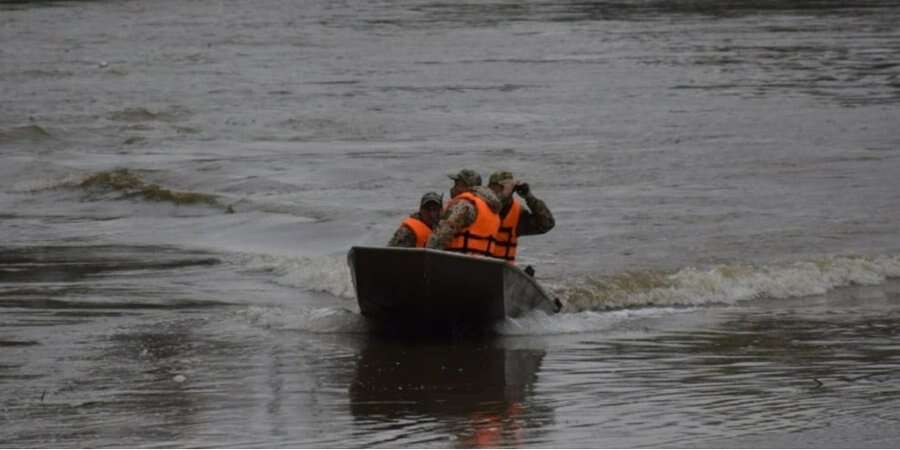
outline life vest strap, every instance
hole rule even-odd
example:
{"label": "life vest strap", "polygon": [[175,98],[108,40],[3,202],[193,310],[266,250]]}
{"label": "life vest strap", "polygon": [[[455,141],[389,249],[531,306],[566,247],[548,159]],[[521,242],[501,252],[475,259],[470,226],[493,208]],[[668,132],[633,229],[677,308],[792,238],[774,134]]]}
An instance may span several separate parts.
{"label": "life vest strap", "polygon": [[[492,256],[493,247],[497,242],[493,236],[482,236],[476,235],[467,230],[465,232],[456,234],[455,238],[462,237],[463,239],[462,247],[458,248],[449,248],[446,250],[457,252],[471,254],[476,254],[488,256]],[[469,247],[469,240],[474,241],[486,241],[488,242],[484,250]]]}

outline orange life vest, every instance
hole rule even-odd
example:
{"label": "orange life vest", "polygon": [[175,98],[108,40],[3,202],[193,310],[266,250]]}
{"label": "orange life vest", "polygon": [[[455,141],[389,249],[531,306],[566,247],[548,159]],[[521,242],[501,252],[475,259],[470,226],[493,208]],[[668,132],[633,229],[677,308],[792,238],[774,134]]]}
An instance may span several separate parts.
{"label": "orange life vest", "polygon": [[521,205],[519,201],[514,198],[509,210],[505,216],[501,218],[501,224],[494,238],[494,245],[492,249],[491,255],[497,258],[505,259],[511,262],[515,262],[517,247],[517,228],[521,212]]}
{"label": "orange life vest", "polygon": [[448,246],[446,250],[472,254],[491,256],[494,237],[500,225],[499,215],[492,210],[483,199],[470,192],[465,192],[455,197],[453,201],[461,201],[466,200],[472,202],[476,208],[477,214],[475,222],[466,228],[457,233]]}
{"label": "orange life vest", "polygon": [[424,248],[428,239],[432,233],[432,229],[422,221],[414,217],[410,216],[403,221],[401,225],[410,229],[416,237],[416,247],[420,248]]}

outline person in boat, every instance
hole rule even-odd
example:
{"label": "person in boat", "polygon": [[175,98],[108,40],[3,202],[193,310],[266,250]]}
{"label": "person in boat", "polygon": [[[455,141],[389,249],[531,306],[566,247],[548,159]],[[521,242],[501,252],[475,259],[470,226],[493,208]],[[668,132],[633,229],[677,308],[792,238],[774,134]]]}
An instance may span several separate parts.
{"label": "person in boat", "polygon": [[433,192],[428,192],[422,196],[418,211],[408,216],[401,224],[395,232],[388,244],[389,247],[409,247],[407,248],[423,247],[432,233],[432,229],[439,221],[443,205],[443,195]]}
{"label": "person in boat", "polygon": [[[496,235],[491,254],[495,257],[504,259],[511,262],[515,262],[517,251],[518,236],[545,234],[555,226],[555,219],[545,202],[535,196],[531,191],[528,183],[520,180],[516,180],[511,172],[505,171],[496,171],[489,178],[488,187],[497,195],[501,202],[501,208],[500,212],[501,224]],[[524,200],[527,207],[523,205],[513,192],[520,198]]]}
{"label": "person in boat", "polygon": [[499,212],[501,204],[494,192],[482,185],[481,176],[471,169],[463,169],[459,173],[448,175],[455,182],[450,190],[451,200],[449,200],[440,220],[426,244],[427,248],[438,249],[485,256],[491,256],[494,236],[499,228],[500,222]]}

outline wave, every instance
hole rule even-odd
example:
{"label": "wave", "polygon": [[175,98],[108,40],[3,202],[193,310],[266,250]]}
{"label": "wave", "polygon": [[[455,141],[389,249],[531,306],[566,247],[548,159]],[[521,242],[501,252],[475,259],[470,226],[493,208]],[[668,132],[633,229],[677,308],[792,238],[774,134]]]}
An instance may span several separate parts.
{"label": "wave", "polygon": [[249,270],[270,272],[274,275],[273,282],[282,286],[303,289],[316,292],[322,292],[346,299],[355,299],[355,292],[345,254],[308,257],[289,257],[261,254],[243,254],[238,256],[238,262]]}
{"label": "wave", "polygon": [[55,173],[47,174],[46,166],[35,164],[20,166],[20,172],[33,173],[29,178],[16,181],[5,191],[11,193],[37,194],[42,192],[58,190],[81,190],[87,195],[80,200],[100,201],[111,200],[144,200],[148,202],[169,203],[179,206],[205,206],[223,210],[227,213],[254,211],[271,214],[280,214],[293,216],[303,222],[318,222],[328,219],[328,213],[297,202],[284,203],[260,201],[243,196],[239,197],[225,193],[212,193],[192,191],[181,191],[149,182],[144,178],[144,174],[152,171],[122,167],[88,173],[75,173],[67,169],[60,169]]}
{"label": "wave", "polygon": [[[626,272],[604,276],[587,276],[545,286],[552,294],[562,299],[565,304],[564,313],[621,310],[649,307],[689,307],[719,304],[730,304],[757,299],[781,299],[820,295],[835,289],[855,285],[877,285],[889,278],[900,277],[900,255],[871,257],[851,256],[831,256],[813,260],[771,265],[755,266],[743,264],[721,265],[705,269],[689,267],[670,273],[652,271]],[[289,257],[259,254],[241,254],[239,263],[250,270],[272,272],[275,284],[324,293],[351,300],[356,298],[351,276],[344,254],[307,257]]]}
{"label": "wave", "polygon": [[36,177],[14,182],[7,192],[12,193],[30,193],[32,194],[44,191],[67,188],[76,188],[81,182],[84,177],[69,173],[71,174],[46,175],[36,176]]}
{"label": "wave", "polygon": [[357,312],[342,308],[289,308],[252,306],[236,312],[236,316],[254,326],[268,329],[298,331],[317,333],[365,333],[369,331],[368,322]]}
{"label": "wave", "polygon": [[23,126],[0,130],[0,144],[30,143],[34,143],[53,140],[54,136],[50,132],[38,125]]}
{"label": "wave", "polygon": [[[129,301],[103,301],[81,300],[62,300],[53,298],[28,295],[28,290],[20,289],[0,293],[0,308],[33,309],[62,310],[79,310],[90,316],[90,310],[101,310],[106,311],[119,310],[123,311],[156,310],[203,309],[225,306],[229,303],[211,300],[200,300],[178,299],[164,303]],[[47,294],[37,289],[38,294]]]}
{"label": "wave", "polygon": [[127,198],[138,197],[149,201],[173,203],[177,205],[189,205],[204,204],[210,206],[219,207],[223,206],[215,195],[195,192],[177,191],[161,187],[157,184],[147,184],[139,174],[124,168],[120,168],[109,171],[102,171],[83,178],[79,185],[90,194],[103,194],[111,192],[118,193]]}
{"label": "wave", "polygon": [[174,105],[166,110],[154,111],[141,107],[129,108],[109,113],[108,118],[111,120],[121,122],[146,122],[150,121],[163,122],[175,122],[191,114],[185,109]]}
{"label": "wave", "polygon": [[696,310],[696,308],[672,307],[661,308],[622,309],[611,311],[582,311],[575,314],[563,314],[549,315],[541,311],[534,311],[518,318],[508,318],[494,325],[493,331],[499,336],[523,336],[568,334],[590,332],[602,332],[622,334],[629,333],[644,333],[648,330],[647,323],[652,320],[671,317],[676,314],[687,314]]}
{"label": "wave", "polygon": [[[706,269],[686,268],[670,273],[648,271],[622,273],[604,277],[587,277],[570,285],[549,289],[564,300],[566,307],[562,313],[550,316],[538,310],[517,318],[507,318],[492,327],[497,336],[534,336],[597,332],[621,334],[646,333],[659,320],[669,320],[676,315],[695,313],[699,309],[715,305],[729,306],[756,299],[798,298],[824,294],[835,289],[855,285],[879,285],[889,278],[900,277],[900,255],[875,257],[833,256],[813,260],[754,267],[742,264],[722,265]],[[282,257],[267,255],[241,255],[240,264],[250,270],[272,272],[275,284],[329,294],[346,299],[355,299],[355,293],[345,258],[343,254],[314,257]],[[258,327],[318,333],[366,333],[372,331],[353,301],[352,308],[341,306],[315,308],[252,306],[237,313],[246,321]]]}
{"label": "wave", "polygon": [[37,193],[43,191],[62,189],[82,189],[88,194],[89,198],[105,198],[109,193],[121,198],[142,198],[149,201],[164,202],[169,202],[180,205],[205,204],[211,206],[224,206],[219,200],[219,196],[205,193],[173,190],[145,181],[140,171],[121,167],[113,169],[95,172],[87,175],[70,173],[50,175],[44,174],[16,182],[9,191],[16,193]]}
{"label": "wave", "polygon": [[[309,187],[253,176],[246,176],[236,180],[218,178],[204,173],[203,167],[195,171],[175,169],[142,168],[134,165],[106,167],[85,170],[79,169],[64,161],[30,156],[24,157],[8,158],[0,169],[0,175],[7,183],[0,188],[0,193],[35,195],[51,193],[53,202],[64,200],[55,194],[65,193],[74,194],[64,199],[82,202],[111,202],[127,200],[134,204],[139,202],[172,204],[176,206],[194,206],[223,210],[227,213],[250,212],[291,216],[302,222],[321,222],[334,219],[346,209],[341,206],[324,206],[300,199],[298,195]],[[177,189],[179,185],[201,186],[188,190]]]}
{"label": "wave", "polygon": [[566,312],[592,311],[655,306],[693,306],[713,304],[731,304],[760,298],[781,299],[820,295],[837,288],[855,285],[877,285],[892,277],[900,277],[900,255],[870,257],[848,256],[831,256],[814,260],[775,265],[756,266],[740,264],[716,266],[708,269],[685,268],[673,273],[666,273],[650,271],[621,273],[610,276],[588,277],[558,289],[558,294],[566,304]]}

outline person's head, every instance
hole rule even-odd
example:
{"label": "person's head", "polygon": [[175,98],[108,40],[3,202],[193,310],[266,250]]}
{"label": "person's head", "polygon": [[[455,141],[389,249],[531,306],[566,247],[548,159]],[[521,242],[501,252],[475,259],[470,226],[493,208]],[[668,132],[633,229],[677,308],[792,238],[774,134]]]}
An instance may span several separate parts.
{"label": "person's head", "polygon": [[511,198],[516,181],[512,173],[508,171],[498,171],[491,174],[489,178],[488,187],[497,195],[500,200],[505,202],[506,200]]}
{"label": "person's head", "polygon": [[450,190],[451,199],[465,192],[470,192],[474,187],[481,186],[482,183],[481,176],[474,171],[469,169],[464,169],[457,173],[448,175],[454,181],[454,185]]}
{"label": "person's head", "polygon": [[422,196],[420,202],[419,213],[425,223],[431,227],[438,223],[443,206],[443,196],[434,192],[428,192]]}

